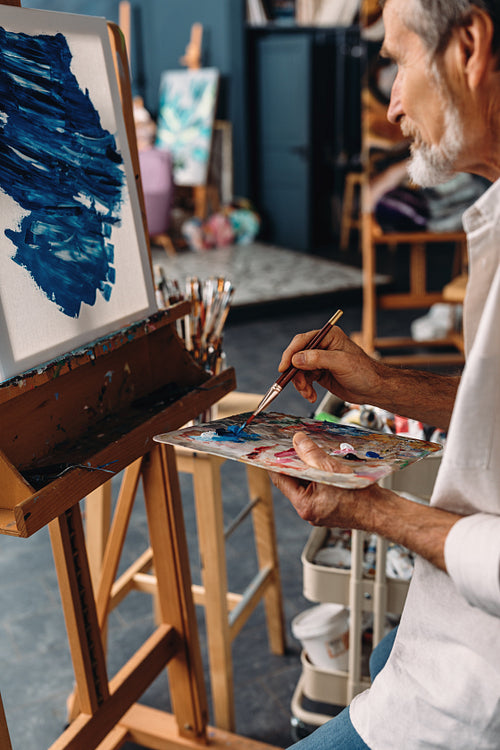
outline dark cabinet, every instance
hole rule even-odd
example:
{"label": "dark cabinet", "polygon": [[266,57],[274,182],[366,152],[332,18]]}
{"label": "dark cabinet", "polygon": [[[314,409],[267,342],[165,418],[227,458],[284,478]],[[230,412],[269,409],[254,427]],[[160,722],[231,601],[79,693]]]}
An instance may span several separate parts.
{"label": "dark cabinet", "polygon": [[249,98],[251,195],[263,218],[263,237],[273,243],[304,251],[318,251],[333,245],[337,239],[343,181],[345,173],[360,156],[360,86],[363,57],[357,28],[314,29],[294,27],[289,29],[249,28]]}
{"label": "dark cabinet", "polygon": [[308,247],[312,217],[311,204],[312,153],[311,144],[311,74],[312,38],[306,34],[296,34],[288,37],[262,36],[256,39],[255,71],[257,96],[255,112],[256,128],[256,201],[266,220],[265,231],[281,245],[303,249]]}

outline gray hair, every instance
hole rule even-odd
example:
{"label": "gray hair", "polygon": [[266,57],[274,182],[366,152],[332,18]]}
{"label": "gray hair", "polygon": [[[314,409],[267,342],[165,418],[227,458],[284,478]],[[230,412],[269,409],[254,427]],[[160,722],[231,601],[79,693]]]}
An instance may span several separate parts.
{"label": "gray hair", "polygon": [[[431,56],[437,54],[445,49],[453,29],[459,27],[467,21],[474,6],[486,11],[490,16],[494,25],[494,34],[492,48],[494,55],[500,51],[500,0],[412,0],[408,4],[408,11],[404,11],[408,27],[421,37]],[[381,6],[384,6],[387,0],[381,0]]]}

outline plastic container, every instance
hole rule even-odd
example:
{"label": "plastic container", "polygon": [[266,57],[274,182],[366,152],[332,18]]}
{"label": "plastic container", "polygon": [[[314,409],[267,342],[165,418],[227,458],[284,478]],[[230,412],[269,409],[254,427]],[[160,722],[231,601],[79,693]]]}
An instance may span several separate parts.
{"label": "plastic container", "polygon": [[150,236],[167,233],[170,223],[170,214],[173,197],[172,154],[164,149],[150,148],[139,151],[139,159],[147,222]]}
{"label": "plastic container", "polygon": [[292,634],[300,641],[312,664],[323,668],[342,671],[347,669],[348,663],[349,631],[349,612],[343,605],[332,603],[324,603],[311,608],[297,615],[292,622]]}

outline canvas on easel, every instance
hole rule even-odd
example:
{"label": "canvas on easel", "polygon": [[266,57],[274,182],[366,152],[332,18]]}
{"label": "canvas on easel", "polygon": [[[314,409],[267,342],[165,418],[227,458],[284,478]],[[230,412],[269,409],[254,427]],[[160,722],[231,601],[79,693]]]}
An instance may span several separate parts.
{"label": "canvas on easel", "polygon": [[202,68],[198,69],[165,71],[161,76],[156,146],[170,150],[173,156],[174,182],[181,186],[206,186],[207,180],[218,91],[219,71],[213,68]]}
{"label": "canvas on easel", "polygon": [[0,245],[0,381],[36,367],[156,311],[149,256],[113,62],[109,48],[107,23],[102,19],[1,6],[0,11],[0,214],[2,218]]}

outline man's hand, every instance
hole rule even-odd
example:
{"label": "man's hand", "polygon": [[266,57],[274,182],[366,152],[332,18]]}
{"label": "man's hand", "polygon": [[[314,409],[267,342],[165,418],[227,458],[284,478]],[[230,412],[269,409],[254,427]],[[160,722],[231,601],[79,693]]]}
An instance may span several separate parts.
{"label": "man's hand", "polygon": [[[413,502],[375,484],[363,489],[348,490],[314,482],[308,483],[282,474],[272,473],[271,478],[276,487],[290,500],[301,518],[316,526],[359,529],[376,533],[417,553],[441,569],[446,570],[444,552],[446,536],[451,528],[461,516],[447,511]],[[333,472],[346,471],[346,467],[333,457],[328,455],[304,433],[296,433],[293,443],[297,455],[309,466]]]}
{"label": "man's hand", "polygon": [[294,385],[302,396],[311,402],[315,401],[317,396],[312,383],[316,382],[345,401],[355,403],[373,403],[383,388],[383,365],[370,357],[358,346],[338,327],[334,326],[323,340],[321,349],[304,350],[304,348],[317,331],[296,335],[283,353],[278,369],[283,373],[291,364],[301,371],[294,377]]}
{"label": "man's hand", "polygon": [[313,382],[317,383],[346,402],[376,406],[393,413],[415,419],[427,424],[444,429],[448,428],[460,377],[438,375],[434,373],[404,369],[386,364],[369,356],[335,325],[322,342],[323,349],[303,349],[314,335],[315,331],[295,336],[283,353],[279,368],[282,373],[292,364],[300,370],[294,377],[294,385],[302,396],[313,404],[317,397]]}
{"label": "man's hand", "polygon": [[[301,518],[315,526],[350,528],[370,528],[373,504],[382,490],[378,485],[374,484],[364,489],[344,489],[313,482],[308,483],[282,474],[272,473],[271,478],[276,487],[290,500]],[[344,463],[329,455],[304,433],[295,433],[293,443],[298,456],[309,466],[334,473],[352,473]]]}

